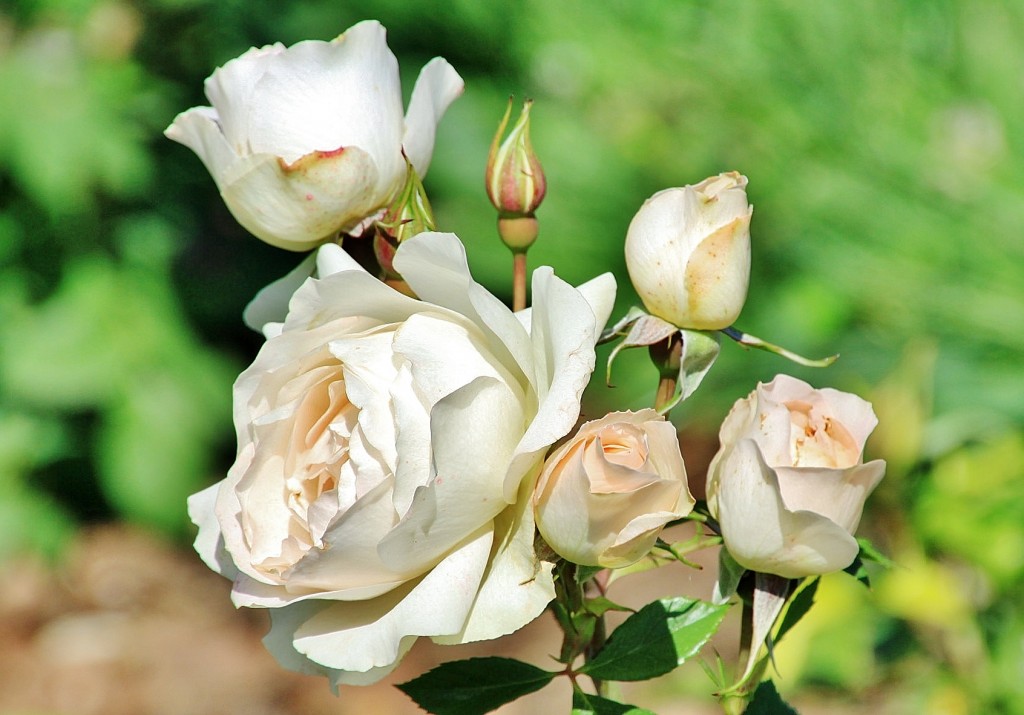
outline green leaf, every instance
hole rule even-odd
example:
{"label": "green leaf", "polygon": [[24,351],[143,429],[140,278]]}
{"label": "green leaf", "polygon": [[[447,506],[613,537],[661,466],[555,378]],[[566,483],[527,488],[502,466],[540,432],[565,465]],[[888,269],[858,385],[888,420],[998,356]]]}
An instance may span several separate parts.
{"label": "green leaf", "polygon": [[843,571],[852,576],[869,589],[871,585],[868,571],[865,564],[870,562],[877,564],[887,569],[895,567],[895,563],[886,556],[866,538],[857,538],[860,548],[859,553],[852,563]]}
{"label": "green leaf", "polygon": [[595,695],[588,694],[574,689],[572,707],[572,715],[655,715],[652,711],[627,704],[617,702]]}
{"label": "green leaf", "polygon": [[577,583],[582,585],[588,582],[597,574],[604,570],[604,567],[596,566],[590,566],[576,565],[574,576]]}
{"label": "green leaf", "polygon": [[599,596],[585,600],[585,606],[586,612],[596,616],[601,616],[610,611],[633,612],[634,609],[619,604],[603,596]]}
{"label": "green leaf", "polygon": [[782,638],[809,610],[813,604],[820,579],[816,577],[812,580],[792,598],[773,641],[777,644]]}
{"label": "green leaf", "polygon": [[669,672],[699,651],[717,629],[728,609],[727,605],[717,605],[693,599],[679,597],[652,602],[622,623],[610,637],[604,649],[578,671],[600,680],[632,681],[649,679]]}
{"label": "green leaf", "polygon": [[743,715],[798,715],[796,710],[782,700],[771,680],[766,680],[759,685],[745,711]]}
{"label": "green leaf", "polygon": [[435,715],[483,715],[522,696],[541,689],[557,675],[518,660],[498,657],[482,657],[445,663],[417,678],[396,686],[426,711]]}

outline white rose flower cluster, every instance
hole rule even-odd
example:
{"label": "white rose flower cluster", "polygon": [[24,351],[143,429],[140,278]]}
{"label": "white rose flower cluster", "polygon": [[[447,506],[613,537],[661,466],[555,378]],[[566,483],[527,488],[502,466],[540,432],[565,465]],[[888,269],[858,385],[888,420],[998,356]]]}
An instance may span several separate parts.
{"label": "white rose flower cluster", "polygon": [[[448,645],[495,638],[516,631],[541,613],[556,596],[554,562],[619,569],[646,557],[667,527],[701,509],[699,520],[718,524],[725,547],[742,568],[791,579],[843,569],[858,555],[855,532],[866,498],[884,474],[884,461],[864,462],[863,447],[876,421],[868,402],[781,375],[736,404],[720,429],[721,448],[709,467],[706,509],[691,496],[676,429],[663,414],[697,387],[718,354],[718,332],[804,360],[732,328],[745,302],[750,272],[750,208],[745,177],[733,171],[651,196],[631,222],[625,241],[626,267],[648,314],[636,308],[608,332],[624,338],[620,347],[650,346],[661,375],[655,409],[612,413],[576,428],[599,341],[615,300],[616,283],[609,273],[574,288],[543,266],[532,273],[532,307],[514,313],[471,277],[463,245],[454,234],[416,231],[435,225],[424,192],[417,207],[430,219],[396,241],[391,277],[408,288],[408,296],[372,276],[333,241],[341,233],[358,234],[382,215],[401,216],[403,187],[417,187],[430,162],[437,123],[464,86],[448,62],[437,57],[422,69],[403,118],[397,62],[378,22],[361,22],[333,41],[253,49],[214,72],[205,85],[212,107],[195,107],[179,115],[165,134],[193,149],[207,167],[234,217],[257,237],[280,248],[317,251],[289,275],[264,289],[246,311],[246,321],[267,337],[256,358],[233,385],[237,456],[225,479],[189,498],[189,515],[200,530],[194,546],[208,566],[232,580],[235,605],[270,609],[269,650],[289,669],[327,675],[334,686],[372,683],[392,671],[419,636]],[[502,216],[530,219],[529,240],[517,245],[516,279],[525,277],[525,248],[536,236],[535,210],[547,187],[528,140],[528,104],[506,150],[495,142],[488,177],[490,194]],[[497,199],[495,186],[526,191],[529,205],[521,216]]]}

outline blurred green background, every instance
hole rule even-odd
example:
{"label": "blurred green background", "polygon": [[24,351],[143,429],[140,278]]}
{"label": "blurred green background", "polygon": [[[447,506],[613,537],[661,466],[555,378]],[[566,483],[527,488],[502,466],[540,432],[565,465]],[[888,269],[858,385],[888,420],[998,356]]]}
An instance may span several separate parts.
{"label": "blurred green background", "polygon": [[[728,405],[780,371],[871,397],[881,419],[868,456],[889,459],[888,477],[869,504],[862,530],[899,563],[868,594],[841,575],[826,580],[820,605],[778,653],[784,693],[797,703],[833,702],[887,712],[1024,713],[1024,258],[1024,3],[998,0],[812,0],[481,2],[194,0],[16,0],[0,7],[0,561],[31,550],[57,559],[82,525],[115,519],[141,524],[188,548],[184,497],[220,477],[232,458],[230,383],[259,347],[259,337],[242,327],[240,312],[258,288],[295,266],[300,257],[263,245],[233,222],[197,157],[160,134],[178,112],[203,103],[202,81],[214,68],[256,44],[330,38],[361,19],[379,18],[401,63],[406,93],[425,60],[442,54],[462,73],[468,88],[443,119],[427,184],[441,228],[461,235],[479,279],[505,297],[510,291],[510,259],[498,242],[481,181],[488,145],[509,95],[535,98],[532,135],[550,184],[531,265],[548,264],[573,283],[610,269],[620,277],[620,312],[635,302],[623,269],[622,243],[629,220],[650,193],[735,169],[750,179],[754,265],[749,299],[738,326],[811,357],[841,352],[837,365],[815,372],[729,344],[699,393],[677,410],[677,422],[691,441],[711,443]],[[649,404],[656,377],[643,352],[634,351],[616,362],[613,391],[594,385],[587,412]],[[683,680],[663,686],[707,690],[708,682]]]}

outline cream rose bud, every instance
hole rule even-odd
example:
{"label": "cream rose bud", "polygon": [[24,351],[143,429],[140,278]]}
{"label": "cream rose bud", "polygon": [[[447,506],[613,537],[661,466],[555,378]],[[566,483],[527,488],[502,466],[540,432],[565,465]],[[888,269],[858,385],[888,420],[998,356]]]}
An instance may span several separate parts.
{"label": "cream rose bud", "polygon": [[747,179],[735,171],[706,179],[696,185],[663,190],[646,201],[629,225],[625,246],[626,263],[631,281],[648,312],[679,327],[700,330],[717,330],[730,326],[739,315],[746,298],[750,268],[750,241],[749,228],[752,211],[745,192]]}
{"label": "cream rose bud", "polygon": [[551,567],[534,553],[535,528],[530,494],[548,448],[576,425],[580,397],[595,364],[594,345],[614,302],[615,281],[608,274],[575,289],[543,267],[533,272],[533,307],[528,319],[511,311],[470,277],[463,245],[451,234],[423,233],[401,243],[394,265],[421,300],[400,294],[361,269],[338,245],[327,244],[317,251],[317,279],[307,279],[292,297],[284,324],[276,327],[234,387],[234,419],[238,442],[237,458],[224,480],[189,498],[189,515],[200,528],[195,546],[208,566],[232,579],[235,605],[271,608],[271,631],[264,643],[283,665],[299,671],[329,675],[334,684],[366,684],[385,676],[421,635],[442,643],[462,643],[510,634],[540,614],[554,595]]}
{"label": "cream rose bud", "polygon": [[852,535],[858,526],[865,500],[884,475],[885,461],[863,462],[864,443],[878,422],[869,403],[854,395],[827,388],[818,390],[795,378],[780,375],[735,404],[720,429],[721,447],[709,466],[707,488],[709,509],[719,522],[726,548],[740,565],[751,570],[795,578],[841,570],[851,564],[860,549]]}
{"label": "cream rose bud", "polygon": [[216,70],[204,85],[212,107],[195,107],[177,116],[164,134],[194,150],[210,172],[233,216],[249,231],[269,244],[295,251],[311,249],[340,231],[351,232],[386,205],[405,183],[407,167],[403,152],[421,177],[426,173],[433,150],[436,126],[449,105],[463,91],[463,80],[445,60],[436,57],[423,68],[415,85],[404,120],[398,62],[386,44],[386,30],[374,20],[357,24],[331,42],[304,41],[286,49],[280,43],[249,51]]}
{"label": "cream rose bud", "polygon": [[534,492],[534,504],[538,530],[554,551],[567,560],[582,565],[616,568],[626,566],[643,557],[653,546],[666,523],[690,514],[695,501],[689,491],[675,427],[651,408],[635,412],[613,412],[598,420],[585,423],[573,438],[549,455]]}

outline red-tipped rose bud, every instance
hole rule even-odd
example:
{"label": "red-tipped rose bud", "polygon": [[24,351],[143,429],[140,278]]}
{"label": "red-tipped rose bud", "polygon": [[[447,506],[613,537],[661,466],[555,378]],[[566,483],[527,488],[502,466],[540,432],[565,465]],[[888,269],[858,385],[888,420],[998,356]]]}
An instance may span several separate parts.
{"label": "red-tipped rose bud", "polygon": [[529,135],[529,117],[532,100],[526,100],[519,118],[505,139],[501,141],[511,115],[512,103],[511,97],[507,110],[492,142],[486,172],[486,189],[491,202],[499,212],[499,233],[508,247],[515,251],[522,251],[529,247],[537,236],[537,227],[534,213],[544,198],[546,190],[546,182],[542,167],[532,148]]}

